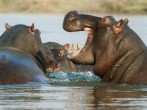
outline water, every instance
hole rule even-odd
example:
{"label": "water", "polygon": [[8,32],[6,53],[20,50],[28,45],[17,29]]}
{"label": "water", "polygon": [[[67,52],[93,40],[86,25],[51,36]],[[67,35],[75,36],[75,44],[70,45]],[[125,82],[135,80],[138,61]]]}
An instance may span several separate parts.
{"label": "water", "polygon": [[[90,72],[85,72],[69,73],[59,72],[57,73],[53,73],[48,75],[50,82],[45,84],[37,83],[33,83],[10,85],[0,85],[0,110],[59,110],[125,110],[147,110],[147,85],[140,85],[136,86],[132,85],[120,85],[105,83],[100,82],[100,78],[94,75]],[[22,24],[31,25],[33,21],[35,24],[35,28],[42,30],[41,38],[44,43],[49,41],[56,42],[63,44],[67,43],[74,44],[79,43],[82,47],[86,40],[86,32],[79,32],[71,33],[65,32],[62,28],[62,24],[64,15],[57,15],[43,14],[37,15],[26,14],[28,15],[20,14],[0,14],[0,34],[5,30],[4,26],[6,22],[13,26],[13,25],[18,24]],[[129,25],[141,38],[147,45],[147,16],[128,16],[124,15],[120,16],[114,15],[114,17],[118,20],[121,18],[127,18],[130,20]],[[98,16],[103,16],[102,14]]]}
{"label": "water", "polygon": [[125,110],[146,110],[147,106],[146,104],[147,100],[147,87],[145,86],[137,86],[119,85],[111,84],[96,82],[86,82],[82,81],[84,82],[65,82],[49,84],[45,84],[33,83],[27,84],[0,86],[0,109],[9,110]]}

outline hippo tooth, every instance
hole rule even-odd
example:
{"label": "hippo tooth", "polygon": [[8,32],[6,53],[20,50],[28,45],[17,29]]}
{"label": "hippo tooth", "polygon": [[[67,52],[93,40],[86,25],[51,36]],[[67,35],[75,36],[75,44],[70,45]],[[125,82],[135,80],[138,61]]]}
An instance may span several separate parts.
{"label": "hippo tooth", "polygon": [[80,46],[77,42],[77,51],[81,50]]}
{"label": "hippo tooth", "polygon": [[72,52],[68,52],[68,57],[69,59],[74,57],[78,55],[81,50],[80,46],[81,45],[77,44],[77,52],[74,45],[75,44],[72,44],[71,51]]}
{"label": "hippo tooth", "polygon": [[72,44],[71,51],[72,55],[73,54],[75,53],[75,49],[74,44]]}
{"label": "hippo tooth", "polygon": [[81,49],[79,51],[75,52],[75,53],[68,56],[68,59],[71,59],[75,57],[80,53]]}

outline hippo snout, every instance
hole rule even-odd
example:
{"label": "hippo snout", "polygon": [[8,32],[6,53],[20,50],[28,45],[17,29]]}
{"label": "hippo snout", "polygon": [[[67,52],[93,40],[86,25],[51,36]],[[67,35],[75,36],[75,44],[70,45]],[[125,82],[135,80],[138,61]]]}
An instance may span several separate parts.
{"label": "hippo snout", "polygon": [[64,30],[69,32],[80,31],[84,31],[84,28],[88,27],[92,29],[96,29],[97,27],[97,23],[101,21],[102,18],[100,17],[89,15],[81,14],[76,11],[71,11],[65,15],[63,24],[63,28]]}

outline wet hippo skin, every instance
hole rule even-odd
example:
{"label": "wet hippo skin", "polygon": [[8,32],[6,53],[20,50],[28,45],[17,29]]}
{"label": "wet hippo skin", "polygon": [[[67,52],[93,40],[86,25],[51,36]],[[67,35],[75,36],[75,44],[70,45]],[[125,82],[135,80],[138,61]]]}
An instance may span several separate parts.
{"label": "wet hippo skin", "polygon": [[102,81],[107,82],[117,83],[138,84],[147,84],[147,48],[146,46],[136,33],[128,26],[128,19],[116,21],[112,16],[107,16],[103,17],[103,18],[90,15],[79,14],[77,11],[72,11],[65,15],[65,16],[63,24],[63,28],[67,31],[69,32],[80,31],[86,31],[88,34],[87,41],[84,47],[78,52],[69,57],[74,63],[81,64],[89,64],[94,65],[93,71],[96,75],[100,76]]}
{"label": "wet hippo skin", "polygon": [[34,24],[31,25],[33,26],[19,25],[11,26],[7,24],[6,25],[6,31],[1,35],[0,40],[0,84],[16,84],[30,82],[47,82],[48,80],[44,73],[45,72],[44,69],[45,58],[43,56],[44,51],[41,48],[41,46],[40,33],[38,29],[34,29]]}

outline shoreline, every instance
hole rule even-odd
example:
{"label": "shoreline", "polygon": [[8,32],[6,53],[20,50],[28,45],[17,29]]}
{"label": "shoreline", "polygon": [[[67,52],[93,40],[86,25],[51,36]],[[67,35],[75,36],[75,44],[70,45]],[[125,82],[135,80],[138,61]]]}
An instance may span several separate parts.
{"label": "shoreline", "polygon": [[[3,13],[5,12],[0,12],[0,15],[29,15],[33,16],[31,15],[41,16],[45,15],[54,16],[64,16],[68,13],[27,13],[15,12]],[[103,16],[101,17],[106,16],[112,15],[110,16],[147,16],[147,14],[132,14],[118,13],[120,14],[116,13],[98,13],[100,14],[96,13],[83,13],[86,14],[98,16]]]}
{"label": "shoreline", "polygon": [[134,15],[147,15],[147,1],[145,0],[125,0],[121,1],[117,0],[82,0],[78,1],[72,0],[34,0],[27,1],[21,0],[0,0],[0,13],[6,13],[4,14],[11,13],[24,13],[22,14],[28,13],[43,14],[41,13],[49,14],[47,13],[64,14],[70,12],[68,11],[76,10],[81,13],[89,13],[106,14],[109,15],[107,14],[115,15],[113,14]]}

